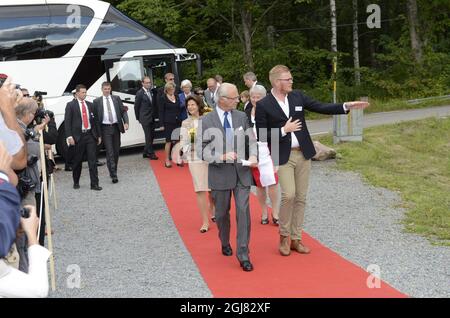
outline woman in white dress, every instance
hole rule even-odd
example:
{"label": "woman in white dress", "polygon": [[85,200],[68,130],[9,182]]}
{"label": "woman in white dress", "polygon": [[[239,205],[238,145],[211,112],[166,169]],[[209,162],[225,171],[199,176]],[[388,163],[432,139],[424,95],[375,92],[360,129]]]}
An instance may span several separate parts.
{"label": "woman in white dress", "polygon": [[[268,224],[269,222],[267,206],[267,193],[270,199],[272,208],[272,220],[275,225],[278,225],[280,198],[278,184],[278,176],[275,170],[268,146],[266,142],[258,142],[258,168],[252,168],[253,177],[256,185],[257,197],[262,209],[261,224]],[[256,104],[259,100],[265,97],[267,93],[265,88],[260,85],[255,85],[250,91],[250,102],[252,106],[251,112],[246,112],[249,117],[250,125],[253,129],[256,136],[255,116]]]}

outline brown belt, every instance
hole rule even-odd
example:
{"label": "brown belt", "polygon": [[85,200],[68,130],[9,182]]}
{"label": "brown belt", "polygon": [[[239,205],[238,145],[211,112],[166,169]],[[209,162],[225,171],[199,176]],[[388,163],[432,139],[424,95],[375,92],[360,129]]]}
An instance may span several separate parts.
{"label": "brown belt", "polygon": [[291,151],[301,151],[301,148],[299,147],[294,147],[296,148],[291,148]]}

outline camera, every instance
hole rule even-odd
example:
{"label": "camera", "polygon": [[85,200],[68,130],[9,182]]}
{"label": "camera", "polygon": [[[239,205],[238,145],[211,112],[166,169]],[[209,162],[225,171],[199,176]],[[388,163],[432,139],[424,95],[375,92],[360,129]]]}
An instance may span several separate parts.
{"label": "camera", "polygon": [[34,94],[33,98],[37,101],[39,105],[41,105],[43,98],[42,96],[47,95],[47,92],[41,91],[35,91]]}
{"label": "camera", "polygon": [[19,180],[17,185],[17,189],[22,200],[26,197],[29,192],[35,189],[36,185],[32,179],[27,175],[26,176],[25,169],[24,171],[17,175]]}
{"label": "camera", "polygon": [[20,210],[20,214],[22,218],[29,218],[30,216],[30,209],[25,207],[24,207]]}
{"label": "camera", "polygon": [[45,117],[45,116],[49,116],[50,119],[54,118],[54,114],[52,111],[46,110],[42,108],[38,108],[35,115],[34,119],[38,125],[39,124],[40,124]]}
{"label": "camera", "polygon": [[37,135],[36,131],[32,128],[29,128],[25,129],[24,133],[24,137],[26,141],[30,140],[31,138],[32,140],[36,139]]}

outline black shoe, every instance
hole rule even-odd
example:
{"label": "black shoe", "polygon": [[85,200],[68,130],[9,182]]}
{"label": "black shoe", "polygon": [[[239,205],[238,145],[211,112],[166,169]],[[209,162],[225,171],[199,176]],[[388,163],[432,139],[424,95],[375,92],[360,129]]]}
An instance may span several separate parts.
{"label": "black shoe", "polygon": [[279,224],[279,220],[275,218],[273,218],[273,223],[274,225],[278,225]]}
{"label": "black shoe", "polygon": [[148,154],[148,158],[150,158],[150,160],[158,160],[159,158],[153,153],[149,155]]}
{"label": "black shoe", "polygon": [[177,163],[177,166],[182,167],[184,167],[184,163]]}
{"label": "black shoe", "polygon": [[91,186],[91,190],[99,191],[103,190],[101,189],[103,188],[97,185],[93,186]]}
{"label": "black shoe", "polygon": [[242,261],[241,263],[240,261],[240,266],[241,266],[243,270],[248,272],[253,270],[253,266],[250,261]]}
{"label": "black shoe", "polygon": [[233,252],[231,247],[229,244],[228,246],[222,247],[222,254],[226,256],[232,256]]}
{"label": "black shoe", "polygon": [[261,220],[261,224],[265,225],[269,224],[269,220],[270,219],[266,218]]}
{"label": "black shoe", "polygon": [[113,177],[112,179],[112,183],[118,183],[118,181],[119,181],[117,177]]}
{"label": "black shoe", "polygon": [[105,165],[105,162],[103,162],[97,161],[96,163],[97,167]]}
{"label": "black shoe", "polygon": [[74,183],[73,188],[76,189],[80,189],[80,185],[78,183]]}
{"label": "black shoe", "polygon": [[73,171],[72,167],[68,166],[66,166],[65,169],[65,171]]}
{"label": "black shoe", "polygon": [[216,218],[217,217],[213,216],[211,217],[211,221],[215,223],[216,222]]}

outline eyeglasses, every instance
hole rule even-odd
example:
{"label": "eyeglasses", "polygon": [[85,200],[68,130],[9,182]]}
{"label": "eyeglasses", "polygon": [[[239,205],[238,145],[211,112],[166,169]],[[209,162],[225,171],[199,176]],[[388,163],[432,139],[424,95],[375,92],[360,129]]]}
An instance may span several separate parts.
{"label": "eyeglasses", "polygon": [[30,94],[23,94],[23,97],[30,97]]}
{"label": "eyeglasses", "polygon": [[174,81],[176,79],[172,78],[167,79],[170,81]]}
{"label": "eyeglasses", "polygon": [[277,80],[284,81],[293,82],[293,78],[290,78],[286,79],[279,79]]}
{"label": "eyeglasses", "polygon": [[151,82],[142,82],[145,84],[151,84]]}
{"label": "eyeglasses", "polygon": [[221,96],[227,99],[232,100],[239,101],[240,97],[239,96],[235,97],[233,97]]}

